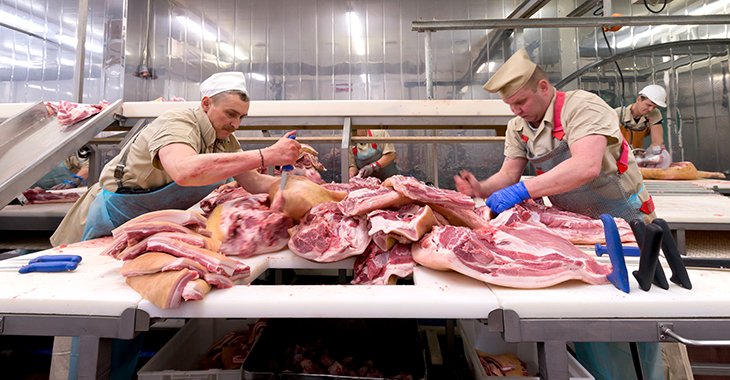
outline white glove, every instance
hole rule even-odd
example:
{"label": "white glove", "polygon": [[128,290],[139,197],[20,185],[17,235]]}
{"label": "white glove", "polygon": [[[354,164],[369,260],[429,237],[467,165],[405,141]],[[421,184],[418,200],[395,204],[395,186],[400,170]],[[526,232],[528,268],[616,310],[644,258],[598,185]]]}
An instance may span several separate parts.
{"label": "white glove", "polygon": [[[654,146],[650,147],[646,150],[646,154],[642,162],[645,165],[639,165],[644,167],[667,169],[671,164],[671,155],[666,149],[664,145]],[[637,164],[639,161],[637,158]]]}

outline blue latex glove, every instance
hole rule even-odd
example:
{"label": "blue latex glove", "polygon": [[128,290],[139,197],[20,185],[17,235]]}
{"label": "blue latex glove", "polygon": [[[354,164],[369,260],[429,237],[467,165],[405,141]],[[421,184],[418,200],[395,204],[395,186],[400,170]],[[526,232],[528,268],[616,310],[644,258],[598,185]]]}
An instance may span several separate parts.
{"label": "blue latex glove", "polygon": [[493,212],[498,214],[506,210],[523,201],[531,198],[523,182],[518,182],[518,183],[495,192],[487,199],[485,203]]}

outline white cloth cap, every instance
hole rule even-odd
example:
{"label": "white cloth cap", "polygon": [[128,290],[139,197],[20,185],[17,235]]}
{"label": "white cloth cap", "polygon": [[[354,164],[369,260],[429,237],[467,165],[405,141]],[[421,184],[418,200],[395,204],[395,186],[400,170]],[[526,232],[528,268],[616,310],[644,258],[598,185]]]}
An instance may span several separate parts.
{"label": "white cloth cap", "polygon": [[214,74],[201,83],[200,90],[204,97],[210,97],[223,92],[233,90],[237,90],[248,94],[246,87],[246,82],[243,73],[239,72],[223,72]]}

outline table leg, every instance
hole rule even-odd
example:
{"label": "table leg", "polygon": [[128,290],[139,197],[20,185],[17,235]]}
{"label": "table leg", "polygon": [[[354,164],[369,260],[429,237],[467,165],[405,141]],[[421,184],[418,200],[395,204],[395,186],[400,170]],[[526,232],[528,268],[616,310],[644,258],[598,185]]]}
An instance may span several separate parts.
{"label": "table leg", "polygon": [[78,380],[105,380],[110,378],[111,353],[112,349],[112,339],[107,338],[101,339],[97,337],[85,336],[80,337],[78,368]]}
{"label": "table leg", "polygon": [[545,342],[537,342],[539,366],[539,371],[541,380],[568,380],[570,376],[568,368],[568,362],[566,346],[566,342],[562,341],[549,341]]}

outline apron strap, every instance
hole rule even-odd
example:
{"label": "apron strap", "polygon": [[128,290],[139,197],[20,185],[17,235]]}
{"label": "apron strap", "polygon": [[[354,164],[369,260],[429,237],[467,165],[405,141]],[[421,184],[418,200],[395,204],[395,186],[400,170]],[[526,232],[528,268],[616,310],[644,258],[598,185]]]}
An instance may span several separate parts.
{"label": "apron strap", "polygon": [[655,204],[654,206],[653,198],[650,196],[648,200],[643,203],[640,209],[643,213],[647,214],[651,214],[655,209]]}
{"label": "apron strap", "polygon": [[562,141],[565,134],[563,130],[561,116],[562,109],[564,105],[565,96],[565,92],[556,91],[556,100],[554,106],[554,121],[553,136],[557,139]]}
{"label": "apron strap", "polygon": [[628,142],[622,136],[622,140],[621,153],[620,157],[617,163],[618,171],[621,175],[622,174],[628,169],[628,153],[630,149]]}

